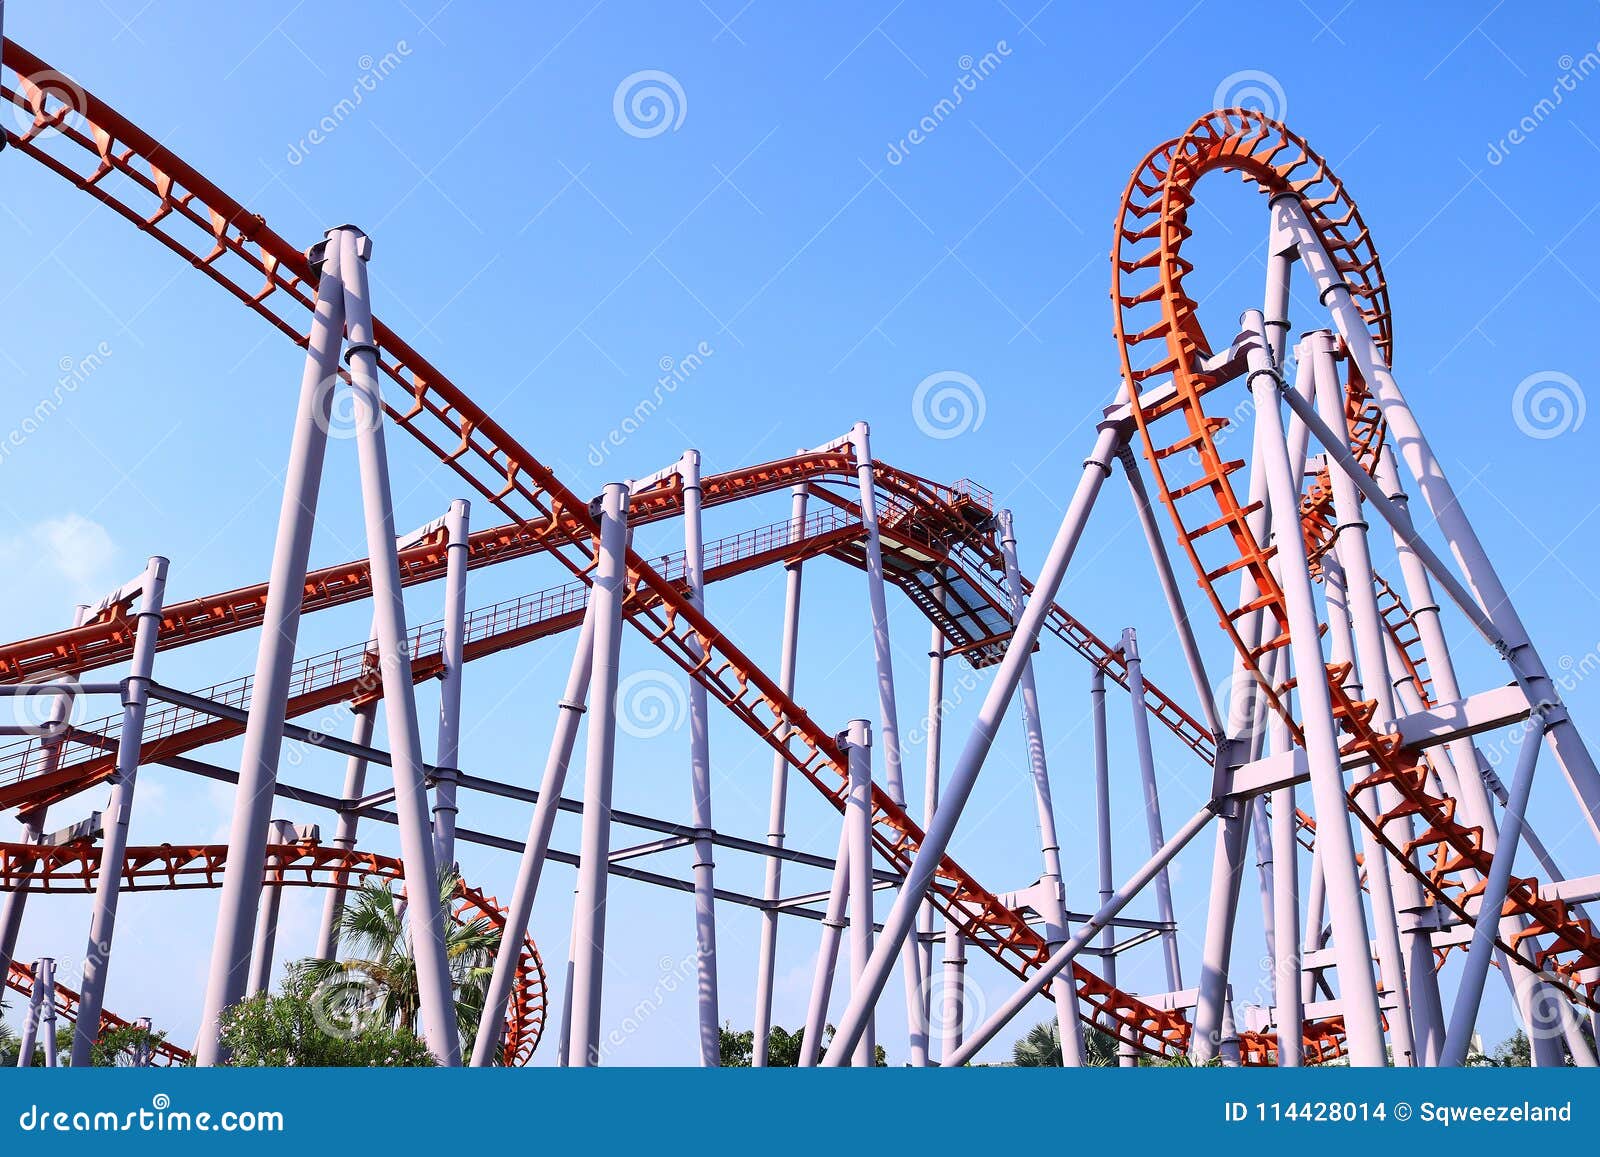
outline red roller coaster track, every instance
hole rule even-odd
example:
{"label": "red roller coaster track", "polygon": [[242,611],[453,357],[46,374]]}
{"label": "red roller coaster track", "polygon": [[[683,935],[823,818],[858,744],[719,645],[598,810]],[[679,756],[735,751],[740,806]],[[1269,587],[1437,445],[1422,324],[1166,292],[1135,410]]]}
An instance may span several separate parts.
{"label": "red roller coaster track", "polygon": [[[1387,290],[1369,233],[1340,182],[1300,138],[1269,119],[1235,110],[1210,114],[1144,159],[1125,190],[1112,258],[1117,334],[1132,411],[1159,492],[1220,625],[1298,741],[1299,725],[1267,659],[1290,642],[1285,598],[1231,478],[1244,464],[1219,449],[1229,419],[1205,412],[1205,397],[1225,381],[1183,280],[1190,267],[1181,254],[1198,180],[1212,170],[1237,172],[1268,194],[1297,196],[1358,301],[1380,351],[1393,351]],[[97,97],[71,85],[40,86],[31,78],[60,75],[7,39],[0,93],[34,118],[27,131],[6,133],[6,144],[95,198],[184,259],[301,346],[317,277],[306,255]],[[564,587],[482,610],[470,620],[468,660],[577,626],[595,565],[599,527],[591,508],[454,383],[381,322],[374,323],[379,369],[392,388],[384,411],[509,521],[471,536],[468,565],[482,566],[539,553],[555,557],[575,579]],[[1012,630],[987,498],[968,484],[946,487],[876,462],[890,576],[976,667],[999,660]],[[682,579],[682,556],[647,561],[629,550],[624,617],[842,811],[849,784],[839,743],[696,609]],[[1490,872],[1481,832],[1456,821],[1453,800],[1432,794],[1423,758],[1372,724],[1373,707],[1345,693],[1346,670],[1330,665],[1327,673],[1347,756],[1362,756],[1374,770],[1349,791],[1350,811],[1422,882],[1431,898],[1470,924],[1469,902]],[[722,503],[806,483],[831,506],[796,538],[788,522],[727,541],[707,562],[708,580],[823,553],[863,566],[861,512],[842,491],[859,466],[848,448],[818,451],[705,479],[704,502]],[[1044,939],[1022,917],[945,856],[928,897],[944,917],[1014,974],[1025,978],[1049,957]],[[124,604],[77,628],[0,646],[0,684],[77,674],[128,658],[133,624]],[[114,727],[103,721],[68,732],[68,755],[50,775],[36,774],[39,740],[0,749],[0,806],[32,808],[99,783],[111,771]],[[1567,979],[1576,994],[1594,1004],[1600,945],[1587,921],[1517,878],[1503,912],[1528,920],[1526,933],[1501,946],[1514,954],[1525,939],[1549,939],[1530,963]],[[1192,1029],[1183,1016],[1124,993],[1074,961],[1083,1019],[1150,1053],[1183,1051]],[[200,693],[231,710],[218,716],[175,705],[150,714],[141,761],[155,762],[240,732],[250,681],[238,680]],[[267,589],[261,584],[166,607],[157,645],[176,647],[260,625]],[[378,694],[365,643],[298,664],[290,716]],[[48,892],[91,880],[94,850],[0,847],[4,882]],[[164,848],[129,852],[128,887],[212,887],[224,849]],[[327,886],[348,875],[400,879],[399,861],[311,846],[280,850],[303,883]],[[1349,358],[1344,359],[1348,446],[1370,473],[1384,444],[1384,419]],[[872,793],[873,845],[895,871],[906,873],[924,838],[905,810],[876,786]],[[543,1025],[543,972],[530,941],[507,1036],[507,1058],[525,1062]],[[1397,592],[1378,579],[1384,625],[1422,701],[1433,701],[1411,616]],[[308,612],[370,596],[369,569],[360,560],[309,575],[303,598]],[[1147,682],[1145,707],[1208,763],[1216,756],[1216,739],[1179,704]],[[1126,687],[1124,656],[1057,606],[1048,628]],[[1334,539],[1327,471],[1305,492],[1300,525],[1314,566]],[[681,514],[683,497],[674,478],[633,495],[629,520],[642,523]],[[402,553],[402,581],[420,584],[443,574],[444,547],[434,539]],[[1345,1047],[1339,1018],[1305,1022],[1308,1055],[1329,1060]],[[414,679],[438,675],[437,631],[427,626],[413,632]],[[1245,609],[1231,607],[1217,583],[1241,571],[1253,579],[1261,597]],[[1393,785],[1404,809],[1373,816],[1357,802],[1375,784]],[[1238,630],[1245,611],[1265,611],[1277,625],[1258,646]],[[1393,845],[1391,819],[1418,816],[1425,830],[1406,848]],[[1276,1039],[1242,1033],[1246,1060],[1270,1064]],[[463,887],[457,902],[496,920],[494,903]],[[954,601],[931,598],[936,573],[959,578]],[[1427,850],[1434,867],[1417,869],[1411,853]],[[1170,379],[1171,391],[1144,389]]]}

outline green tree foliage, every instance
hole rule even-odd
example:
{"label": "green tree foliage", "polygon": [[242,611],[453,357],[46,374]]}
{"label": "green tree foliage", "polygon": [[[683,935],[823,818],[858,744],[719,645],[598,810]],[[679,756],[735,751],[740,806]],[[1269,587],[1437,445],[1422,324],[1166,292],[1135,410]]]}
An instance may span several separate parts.
{"label": "green tree foliage", "polygon": [[[376,1023],[417,1034],[420,1016],[420,997],[403,898],[388,884],[375,883],[350,892],[339,922],[340,939],[350,955],[344,961],[307,959],[290,966],[290,975],[317,992],[327,1020],[354,1027]],[[437,901],[445,918],[446,948],[455,995],[457,1018],[467,1052],[472,1047],[500,939],[500,930],[484,917],[458,923],[448,915],[461,878],[450,870],[441,873]]]}
{"label": "green tree foliage", "polygon": [[222,1016],[222,1042],[230,1054],[230,1064],[240,1067],[432,1067],[437,1063],[423,1042],[411,1030],[378,1022],[352,1027],[335,1027],[329,1016],[325,995],[303,975],[290,975],[278,996],[264,993],[229,1007]]}
{"label": "green tree foliage", "polygon": [[[736,1030],[726,1023],[720,1030],[720,1064],[724,1067],[751,1067],[753,1059],[754,1030]],[[803,1046],[804,1028],[799,1029],[791,1033],[776,1024],[769,1032],[768,1067],[798,1067]],[[828,1046],[835,1033],[835,1026],[827,1024],[820,1056],[826,1056]],[[877,1045],[875,1052],[875,1066],[887,1067],[887,1055],[883,1046]]]}
{"label": "green tree foliage", "polygon": [[[1058,1025],[1055,1020],[1038,1023],[1013,1045],[1013,1064],[1019,1067],[1060,1067],[1064,1064]],[[1084,1032],[1086,1062],[1089,1067],[1109,1067],[1117,1064],[1117,1042],[1115,1037],[1097,1028],[1089,1027]]]}

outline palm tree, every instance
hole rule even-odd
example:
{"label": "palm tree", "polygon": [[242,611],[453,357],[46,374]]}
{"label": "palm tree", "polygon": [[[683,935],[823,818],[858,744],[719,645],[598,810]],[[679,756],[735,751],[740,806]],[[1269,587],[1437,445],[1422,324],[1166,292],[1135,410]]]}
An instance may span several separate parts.
{"label": "palm tree", "polygon": [[1059,1067],[1063,1064],[1058,1028],[1054,1020],[1037,1023],[1024,1037],[1013,1043],[1013,1063],[1019,1067]]}
{"label": "palm tree", "polygon": [[[1062,1067],[1063,1059],[1058,1024],[1052,1020],[1039,1023],[1013,1045],[1013,1063],[1019,1067]],[[1115,1037],[1097,1028],[1089,1027],[1084,1034],[1086,1067],[1108,1067],[1117,1064],[1117,1041]]]}
{"label": "palm tree", "polygon": [[[373,882],[351,892],[339,920],[340,938],[351,954],[345,961],[308,959],[291,966],[292,975],[317,994],[317,1007],[330,1023],[323,1027],[335,1032],[357,1031],[379,1025],[417,1032],[420,1013],[420,996],[405,907],[407,901],[387,882]],[[460,887],[460,875],[448,869],[441,873],[437,898],[444,920],[446,952],[454,990],[457,1019],[468,1050],[472,1046],[501,932],[485,916],[461,923],[451,917],[451,904]]]}

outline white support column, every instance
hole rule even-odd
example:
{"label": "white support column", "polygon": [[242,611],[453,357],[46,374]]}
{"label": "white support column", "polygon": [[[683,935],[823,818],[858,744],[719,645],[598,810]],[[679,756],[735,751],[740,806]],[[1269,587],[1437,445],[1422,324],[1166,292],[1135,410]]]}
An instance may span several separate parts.
{"label": "white support column", "polygon": [[[849,763],[849,787],[845,817],[848,840],[849,919],[852,999],[860,992],[865,969],[872,952],[874,924],[874,895],[872,873],[872,734],[869,720],[851,720],[841,739]],[[876,1050],[875,1030],[870,1010],[866,1028],[858,1037],[851,1060],[852,1067],[874,1067]],[[844,1047],[835,1041],[836,1049]]]}
{"label": "white support column", "polygon": [[[754,1019],[752,1067],[766,1067],[768,1060],[780,914],[774,907],[781,897],[782,857],[775,854],[766,856],[763,897],[768,907],[762,910]],[[803,562],[798,557],[786,563],[786,593],[778,683],[785,695],[793,696],[796,682],[799,620]],[[784,848],[789,764],[783,752],[774,752],[767,843],[774,851]],[[803,537],[809,489],[803,484],[792,487],[789,541],[793,545]]]}
{"label": "white support column", "polygon": [[74,1067],[88,1068],[99,1030],[118,908],[137,775],[143,744],[143,733],[162,612],[168,563],[165,558],[151,557],[143,575],[129,675],[122,683],[122,719],[110,796],[103,818],[104,832],[87,944],[83,963],[80,1000],[71,1056]]}
{"label": "white support column", "polygon": [[[1309,769],[1325,867],[1341,995],[1353,1064],[1378,1067],[1387,1064],[1376,991],[1373,981],[1354,845],[1349,830],[1338,739],[1320,640],[1320,627],[1303,538],[1293,532],[1277,535],[1276,541]],[[1266,349],[1253,342],[1247,350],[1248,379],[1262,433],[1257,442],[1267,473],[1271,507],[1280,516],[1297,521],[1300,492],[1292,466],[1279,406],[1279,378]],[[1248,311],[1242,322],[1245,332],[1261,331],[1260,311]]]}
{"label": "white support column", "polygon": [[[1035,586],[1034,594],[1013,633],[1013,640],[998,668],[958,762],[941,795],[940,806],[909,869],[907,881],[888,916],[860,991],[855,992],[838,1028],[837,1050],[852,1049],[864,1030],[870,1010],[882,990],[890,969],[915,927],[917,911],[944,854],[1006,710],[1020,682],[1023,667],[1059,590],[1096,498],[1110,470],[1110,462],[1127,437],[1127,422],[1109,419],[1101,423],[1095,445]],[[843,1064],[842,1055],[834,1055],[830,1063]]]}
{"label": "white support column", "polygon": [[217,1065],[225,1059],[219,1039],[221,1013],[245,995],[256,911],[261,889],[268,821],[275,788],[310,545],[322,473],[345,314],[344,296],[338,269],[338,246],[329,241],[318,285],[260,634],[250,707],[243,742],[218,918],[196,1051],[197,1065]]}
{"label": "white support column", "polygon": [[[1317,235],[1298,196],[1276,196],[1271,205],[1298,242],[1300,260],[1315,281],[1321,303],[1329,310],[1349,351],[1379,405],[1396,446],[1484,612],[1490,617],[1500,637],[1495,643],[1534,703],[1561,704],[1559,693],[1454,490],[1367,327],[1361,308]],[[1545,735],[1594,833],[1600,837],[1600,771],[1578,730],[1564,710],[1552,712]]]}
{"label": "white support column", "polygon": [[[928,703],[924,737],[925,755],[923,826],[928,827],[937,811],[941,768],[944,703],[943,697],[946,638],[936,621],[932,626],[929,654],[929,680]],[[929,1025],[930,1040],[937,1026],[934,1021],[934,973],[935,909],[931,901],[925,900],[919,915],[917,938],[920,955],[920,974],[923,979],[922,1000],[925,1022]],[[940,585],[931,592],[935,604],[942,609],[946,602],[946,592]],[[949,936],[952,929],[946,929],[946,956],[950,955]],[[948,997],[941,999],[941,1009],[948,1011]],[[948,966],[943,977],[947,983],[951,975]],[[944,1040],[948,1041],[948,1026],[945,1026]]]}
{"label": "white support column", "polygon": [[601,1038],[601,1007],[615,745],[616,699],[626,578],[625,556],[629,490],[624,484],[607,484],[601,498],[601,534],[599,554],[590,593],[594,619],[594,639],[578,886],[579,898],[574,919],[571,1029],[567,1053],[569,1065],[584,1067],[598,1064]]}
{"label": "white support column", "polygon": [[469,553],[470,503],[460,499],[451,502],[445,521],[447,535],[444,614],[441,653],[443,668],[440,693],[440,710],[436,739],[436,765],[432,827],[436,861],[441,871],[454,869],[461,730],[460,720],[463,685],[467,577]]}
{"label": "white support column", "polygon": [[[718,1009],[714,854],[709,745],[709,715],[706,689],[699,680],[689,680],[691,791],[691,825],[695,830],[693,868],[700,1062],[704,1068],[720,1065],[720,1025]],[[685,544],[685,576],[689,600],[696,609],[704,611],[704,542],[702,526],[701,464],[699,450],[686,450],[678,466],[683,492]],[[698,655],[698,640],[690,644]]]}
{"label": "white support column", "polygon": [[[1503,908],[1519,843],[1546,720],[1544,705],[1534,705],[1523,737],[1497,847],[1484,888],[1474,931],[1450,1020],[1447,1042],[1443,1051],[1443,1064],[1455,1067],[1464,1065],[1495,947],[1498,923],[1492,915]],[[1531,1022],[1525,1026],[1531,1040],[1538,1029]]]}
{"label": "white support column", "polygon": [[45,999],[42,1005],[40,1025],[45,1067],[52,1068],[60,1067],[60,1059],[58,1055],[57,1000],[57,978],[56,961],[52,958],[42,958],[36,977],[42,977]]}
{"label": "white support column", "polygon": [[[29,888],[21,887],[0,897],[0,983],[4,982],[14,956],[29,893]],[[46,720],[47,734],[41,738],[43,758],[38,775],[42,777],[52,775],[58,767],[65,734],[65,725],[70,720],[73,697],[66,695],[51,695],[49,710]],[[40,805],[17,815],[22,827],[20,842],[27,844],[39,844],[47,816],[47,805]],[[83,626],[92,616],[92,608],[85,604],[78,604],[74,618],[73,627]]]}
{"label": "white support column", "polygon": [[1168,863],[1210,822],[1214,813],[1209,805],[1187,820],[1155,857],[1148,861],[1087,921],[1077,930],[1060,952],[1052,956],[1039,968],[976,1029],[952,1058],[952,1064],[963,1064],[981,1049],[1037,995],[1072,964],[1078,953],[1114,919],[1126,905],[1148,885],[1158,869]]}
{"label": "white support column", "polygon": [[[341,797],[347,807],[339,812],[332,844],[346,852],[355,848],[360,815],[350,806],[364,795],[368,761],[365,755],[352,753],[347,758],[346,776]],[[342,875],[339,883],[327,891],[320,921],[314,957],[323,960],[336,960],[339,947],[339,929],[345,902],[347,883]],[[352,708],[351,744],[363,748],[371,746],[375,727],[376,701],[368,700]]]}
{"label": "white support column", "polygon": [[824,914],[802,1042],[799,1067],[812,1067],[819,1064],[829,1002],[835,974],[840,943],[845,926],[850,886],[849,865],[850,823],[847,815],[842,824],[828,898]]}
{"label": "white support column", "polygon": [[[1122,648],[1127,670],[1136,751],[1140,769],[1149,841],[1150,854],[1155,855],[1166,842],[1155,772],[1153,748],[1145,699],[1145,687],[1136,631],[1131,626],[1123,631]],[[1169,993],[1180,991],[1183,985],[1169,872],[1163,866],[1154,878],[1158,919],[1174,926],[1162,932],[1163,954]]]}
{"label": "white support column", "polygon": [[942,1030],[941,1053],[941,1064],[947,1067],[962,1044],[965,1013],[965,969],[966,965],[965,938],[954,922],[947,921],[943,938],[944,948],[940,1024]]}
{"label": "white support column", "polygon": [[[888,620],[880,528],[875,485],[875,473],[867,424],[861,421],[852,428],[850,439],[856,460],[861,518],[865,536],[866,567],[879,708],[879,735],[883,757],[885,788],[892,801],[904,808],[906,802],[892,656]],[[924,1009],[920,951],[914,941],[904,949],[902,960],[909,1039],[910,1064],[914,1067],[928,1066],[928,1032]],[[920,905],[925,889],[915,897]]]}
{"label": "white support column", "polygon": [[348,347],[346,357],[353,401],[363,506],[373,598],[375,635],[378,639],[388,741],[390,747],[401,853],[407,879],[417,883],[406,912],[416,970],[424,1039],[443,1066],[460,1065],[460,1037],[454,1001],[454,988],[444,941],[444,914],[438,901],[438,871],[429,816],[405,614],[395,538],[395,523],[366,266],[371,241],[354,227],[340,227],[331,235],[340,245],[339,275],[343,286]]}
{"label": "white support column", "polygon": [[[1449,703],[1463,697],[1427,567],[1405,535],[1395,528],[1393,538],[1409,609],[1420,640],[1436,700]],[[1482,830],[1482,848],[1493,855],[1498,845],[1498,820],[1486,786],[1479,772],[1479,756],[1470,737],[1454,740],[1446,747],[1465,821]],[[1522,1018],[1532,1031],[1538,1010],[1553,1005],[1543,985],[1525,969],[1511,966],[1500,953],[1501,975]],[[1402,487],[1392,449],[1385,445],[1379,456],[1375,478],[1382,494],[1409,523],[1409,499]],[[1532,1060],[1537,1067],[1559,1066],[1563,1061],[1553,1039],[1548,1033],[1529,1031]],[[1512,936],[1521,930],[1523,922],[1513,917],[1500,923],[1501,936]]]}
{"label": "white support column", "polygon": [[[1419,1055],[1413,1026],[1405,954],[1400,935],[1390,862],[1386,851],[1368,827],[1360,825],[1367,889],[1371,899],[1371,922],[1381,984],[1397,1007],[1398,1015],[1387,1018],[1395,1066],[1413,1068]],[[1352,666],[1343,687],[1352,702],[1363,702],[1368,690],[1357,674],[1345,576],[1337,554],[1330,554],[1322,560],[1331,661]],[[1362,806],[1372,812],[1381,812],[1383,806],[1372,790],[1363,793]],[[1318,826],[1319,842],[1325,822]],[[1366,766],[1355,773],[1366,774]],[[1396,864],[1395,872],[1404,871]],[[1345,983],[1341,975],[1341,992]]]}
{"label": "white support column", "polygon": [[[1384,642],[1384,626],[1374,587],[1374,574],[1360,494],[1353,480],[1339,470],[1330,471],[1336,521],[1334,548],[1343,577],[1355,653],[1365,694],[1375,702],[1373,726],[1386,729],[1398,716]],[[1400,946],[1405,968],[1407,1007],[1416,1052],[1409,1063],[1432,1066],[1437,1064],[1446,1040],[1431,937],[1422,933],[1407,935]],[[1346,428],[1345,401],[1334,359],[1335,345],[1332,335],[1324,331],[1306,336],[1298,354],[1312,361],[1319,415],[1335,430]],[[1394,908],[1391,913],[1374,913],[1374,923],[1400,919],[1404,913],[1422,910],[1425,902],[1421,887],[1410,871],[1398,867],[1389,879]],[[1392,822],[1384,829],[1391,842],[1404,850],[1415,833],[1409,816]],[[1397,788],[1387,784],[1368,795],[1385,814],[1402,803]],[[1396,1063],[1408,1063],[1401,1050],[1396,1048]],[[1378,848],[1380,859],[1388,855]]]}
{"label": "white support column", "polygon": [[[1042,899],[1047,947],[1053,953],[1067,940],[1064,881],[1036,683],[1030,658],[1024,662],[1018,686],[1029,765],[1033,782],[1043,864],[1039,883]],[[1077,994],[1069,977],[1059,981],[1051,987],[1064,1067],[1082,1067],[1086,1062],[1085,1044],[1077,1011]],[[1018,562],[1013,517],[1008,509],[996,514],[1012,622],[1018,622],[1025,605]]]}
{"label": "white support column", "polygon": [[[557,703],[557,718],[537,799],[482,1010],[471,1057],[472,1067],[490,1066],[503,1034],[505,1012],[535,901],[590,684],[593,662],[596,599],[591,598],[586,607],[563,696]],[[566,1024],[557,1039],[564,1049],[568,1033]],[[571,992],[570,974],[564,989],[569,1005]],[[570,1023],[570,1006],[564,1017]]]}
{"label": "white support column", "polygon": [[53,1008],[55,997],[54,985],[46,985],[49,974],[48,968],[53,962],[46,957],[34,961],[32,968],[33,977],[28,1006],[19,1039],[16,1066],[20,1068],[31,1068],[46,1004]]}
{"label": "white support column", "polygon": [[[274,957],[282,895],[283,878],[277,855],[269,853],[260,911],[256,926],[256,937],[252,953],[252,969],[247,995],[253,997],[269,990]],[[297,838],[294,825],[287,820],[272,820],[270,842],[277,845],[292,844]]]}
{"label": "white support column", "polygon": [[[1110,800],[1110,781],[1105,676],[1104,668],[1097,665],[1092,670],[1090,691],[1094,768],[1094,794],[1096,810],[1098,885],[1098,902],[1102,910],[1110,903],[1115,891]],[[1114,987],[1118,986],[1114,928],[1108,922],[1100,933],[1101,971],[1107,982]],[[1136,1053],[1128,1042],[1118,1040],[1118,1067],[1134,1067],[1137,1062]]]}
{"label": "white support column", "polygon": [[[1269,839],[1272,847],[1273,868],[1271,897],[1273,937],[1269,951],[1272,974],[1272,989],[1278,1045],[1278,1067],[1301,1067],[1304,1059],[1304,1001],[1302,993],[1301,969],[1297,816],[1294,784],[1272,791]],[[1274,711],[1268,718],[1268,750],[1275,754],[1294,750],[1293,738],[1284,719]],[[1273,661],[1272,684],[1282,687],[1287,680],[1290,668],[1287,654],[1278,650]]]}

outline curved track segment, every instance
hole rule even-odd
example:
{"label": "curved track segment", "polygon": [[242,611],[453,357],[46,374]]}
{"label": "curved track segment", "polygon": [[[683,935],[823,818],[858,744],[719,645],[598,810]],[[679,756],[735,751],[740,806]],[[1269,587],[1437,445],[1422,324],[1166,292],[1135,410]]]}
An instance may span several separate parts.
{"label": "curved track segment", "polygon": [[[312,843],[268,847],[274,866],[270,883],[274,886],[357,887],[369,881],[404,881],[403,866],[399,859]],[[53,847],[0,843],[0,891],[24,888],[37,894],[93,892],[101,859],[100,849],[84,842]],[[174,846],[168,845],[128,848],[122,873],[124,889],[136,891],[220,888],[227,849],[225,845]],[[503,1050],[505,1064],[526,1065],[539,1042],[546,1019],[547,987],[543,963],[531,938],[524,938],[508,1009]],[[505,926],[504,912],[495,900],[461,882],[452,901],[451,916],[458,924],[481,920],[502,932]],[[31,990],[32,970],[14,963],[7,983],[20,991]],[[58,984],[58,1009],[71,1020],[76,1008],[76,994]],[[188,1060],[189,1052],[167,1044],[163,1053],[171,1064]],[[128,1022],[104,1013],[101,1027],[118,1027]]]}
{"label": "curved track segment", "polygon": [[[13,41],[5,40],[3,62],[18,75],[0,93],[35,117],[30,129],[7,134],[7,143],[95,197],[201,270],[303,348],[306,340],[298,329],[312,305],[309,260],[242,206],[92,94],[76,92],[73,106],[19,78],[54,71]],[[384,324],[374,319],[378,369],[403,400],[384,402],[389,419],[419,441],[502,514],[540,541],[580,580],[589,581],[597,553],[598,525],[587,504],[451,381]],[[694,608],[686,595],[629,550],[624,617],[843,812],[848,791],[848,765],[838,742]],[[928,899],[944,917],[1009,970],[1023,977],[1047,958],[1049,948],[1025,920],[947,856],[938,866]],[[1184,1048],[1190,1028],[1181,1017],[1123,993],[1075,962],[1074,974],[1086,1018],[1147,1051],[1170,1052]],[[895,870],[907,872],[924,833],[884,790],[872,792],[873,845]],[[46,149],[44,137],[67,145]],[[129,202],[143,199],[145,212]]]}
{"label": "curved track segment", "polygon": [[[1338,179],[1302,139],[1277,123],[1247,110],[1225,110],[1203,116],[1185,135],[1153,151],[1137,169],[1124,195],[1113,259],[1116,332],[1134,412],[1158,491],[1221,625],[1277,710],[1303,743],[1283,687],[1273,685],[1261,660],[1289,643],[1285,597],[1270,568],[1271,548],[1257,539],[1247,520],[1252,510],[1235,490],[1232,477],[1245,463],[1225,457],[1220,448],[1231,419],[1206,412],[1206,398],[1223,380],[1203,367],[1213,351],[1183,280],[1193,267],[1181,256],[1197,182],[1210,171],[1235,171],[1270,196],[1297,196],[1346,281],[1386,359],[1393,349],[1388,294],[1369,232]],[[1470,922],[1466,873],[1487,877],[1490,859],[1479,831],[1455,820],[1455,801],[1430,793],[1426,761],[1372,725],[1373,703],[1353,701],[1343,688],[1349,669],[1329,665],[1327,675],[1346,754],[1369,758],[1373,771],[1349,790],[1350,809],[1427,888],[1430,896]],[[1594,1004],[1600,944],[1587,920],[1575,917],[1565,903],[1539,897],[1537,880],[1516,879],[1503,912],[1532,922],[1510,951],[1532,939],[1535,951],[1520,956],[1530,967],[1565,978],[1574,995]],[[1351,448],[1370,473],[1384,430],[1363,384],[1347,364],[1347,423]],[[1396,634],[1408,673],[1425,693],[1427,682],[1399,597],[1385,587],[1379,592],[1388,630]],[[1326,550],[1332,533],[1327,485],[1314,484],[1302,507],[1302,526],[1314,559]],[[1399,811],[1373,817],[1355,803],[1361,793],[1383,782],[1395,785],[1403,799]],[[1217,586],[1223,576],[1247,570],[1261,594],[1248,608],[1233,607]],[[1235,625],[1245,612],[1260,608],[1273,617],[1277,627],[1259,647],[1248,645]],[[1424,829],[1408,848],[1396,848],[1384,831],[1388,821],[1406,814],[1418,816]],[[1141,404],[1141,388],[1169,377],[1176,390],[1159,404]],[[1421,872],[1411,858],[1418,849],[1431,853],[1435,869]]]}
{"label": "curved track segment", "polygon": [[[53,997],[58,1019],[70,1023],[76,1022],[81,998],[77,991],[57,981]],[[12,960],[5,981],[6,986],[26,998],[31,998],[35,979],[33,966]],[[159,1041],[152,1046],[152,1063],[162,1066],[187,1065],[193,1058],[189,1051],[167,1041]],[[100,1020],[100,1033],[131,1027],[131,1022],[111,1012],[102,1010]]]}

